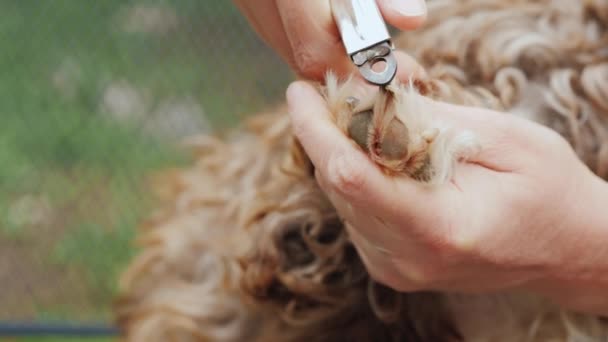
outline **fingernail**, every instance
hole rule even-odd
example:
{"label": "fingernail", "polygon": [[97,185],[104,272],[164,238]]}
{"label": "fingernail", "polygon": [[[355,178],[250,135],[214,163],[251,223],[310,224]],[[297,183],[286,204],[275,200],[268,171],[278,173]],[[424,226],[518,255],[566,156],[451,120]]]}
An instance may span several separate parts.
{"label": "fingernail", "polygon": [[389,0],[390,4],[393,9],[402,15],[410,17],[414,17],[423,16],[427,13],[427,9],[425,0]]}

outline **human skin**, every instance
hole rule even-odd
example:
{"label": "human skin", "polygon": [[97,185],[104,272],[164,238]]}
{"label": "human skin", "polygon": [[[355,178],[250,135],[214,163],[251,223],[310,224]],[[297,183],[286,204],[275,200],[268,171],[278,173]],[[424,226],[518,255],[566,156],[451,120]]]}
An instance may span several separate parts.
{"label": "human skin", "polygon": [[[287,94],[294,130],[316,167],[318,182],[346,222],[349,233],[372,277],[400,291],[439,290],[483,293],[512,289],[525,289],[544,295],[569,308],[599,314],[607,314],[608,264],[608,218],[604,208],[608,203],[608,184],[593,174],[577,157],[568,143],[554,131],[529,121],[488,110],[430,102],[428,113],[460,129],[475,132],[481,140],[482,152],[473,159],[458,165],[450,183],[431,189],[406,178],[391,178],[385,175],[333,125],[321,96],[308,83],[296,82],[289,87]],[[261,38],[279,54],[301,78],[320,82],[328,68],[344,76],[355,69],[345,53],[330,12],[328,0],[295,1],[291,0],[234,0]],[[386,21],[400,29],[415,29],[425,21],[426,11],[423,1],[377,0]],[[396,51],[399,60],[398,79],[423,76],[422,69],[406,55]]]}
{"label": "human skin", "polygon": [[[321,81],[329,67],[339,75],[346,75],[354,70],[354,66],[347,56],[331,13],[329,0],[308,0],[304,1],[290,0],[232,0],[238,7],[261,38],[283,58],[297,75],[305,79]],[[426,8],[424,0],[377,0],[378,5],[387,23],[403,30],[409,30],[417,28],[426,20]]]}
{"label": "human skin", "polygon": [[[549,128],[521,118],[485,109],[458,106],[431,100],[424,113],[452,125],[455,129],[475,132],[480,140],[481,152],[468,161],[459,163],[450,182],[437,186],[429,187],[408,177],[390,177],[384,173],[333,124],[323,98],[310,84],[298,80],[288,88],[287,98],[294,131],[315,166],[318,182],[346,223],[348,232],[372,277],[399,291],[433,290],[468,293],[488,293],[510,289],[527,290],[546,296],[567,308],[598,314],[608,314],[608,300],[605,295],[608,285],[608,216],[605,208],[608,203],[608,183],[598,177],[582,163],[566,140]],[[402,58],[400,68],[406,72],[418,69],[412,60]]]}

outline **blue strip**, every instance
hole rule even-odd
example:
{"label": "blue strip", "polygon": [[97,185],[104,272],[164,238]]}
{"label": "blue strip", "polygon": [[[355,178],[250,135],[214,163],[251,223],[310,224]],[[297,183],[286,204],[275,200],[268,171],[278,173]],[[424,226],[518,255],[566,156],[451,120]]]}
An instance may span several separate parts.
{"label": "blue strip", "polygon": [[120,332],[114,327],[103,324],[87,324],[49,323],[25,322],[0,322],[0,337],[36,336],[61,336],[84,337],[93,337],[116,336]]}

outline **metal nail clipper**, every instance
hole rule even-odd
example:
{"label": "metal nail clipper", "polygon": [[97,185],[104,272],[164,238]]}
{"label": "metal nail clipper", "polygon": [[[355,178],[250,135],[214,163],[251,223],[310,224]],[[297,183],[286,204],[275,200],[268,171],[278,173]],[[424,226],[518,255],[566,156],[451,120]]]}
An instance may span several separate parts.
{"label": "metal nail clipper", "polygon": [[[347,53],[362,75],[369,82],[385,88],[394,78],[397,71],[397,62],[393,54],[394,47],[384,20],[375,0],[331,0],[332,13],[341,35]],[[376,72],[373,67],[380,62],[384,62],[384,69]]]}

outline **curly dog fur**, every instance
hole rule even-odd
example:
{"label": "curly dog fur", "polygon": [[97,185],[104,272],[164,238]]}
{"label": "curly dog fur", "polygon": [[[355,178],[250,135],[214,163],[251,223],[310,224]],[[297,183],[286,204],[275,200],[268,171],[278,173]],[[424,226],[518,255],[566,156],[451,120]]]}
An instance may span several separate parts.
{"label": "curly dog fur", "polygon": [[[399,293],[371,280],[342,226],[342,221],[315,181],[313,167],[292,133],[284,107],[252,117],[244,125],[225,137],[200,136],[188,142],[197,158],[193,167],[169,172],[160,183],[167,204],[143,226],[138,240],[142,249],[121,278],[121,293],[116,304],[117,321],[128,341],[600,341],[608,339],[608,325],[599,317],[566,311],[541,298],[526,293],[504,293],[492,295],[464,295],[445,293]],[[443,141],[444,148],[437,147],[445,132],[423,121],[425,98],[494,109],[533,120],[563,135],[590,169],[608,179],[608,1],[604,0],[436,0],[428,2],[430,15],[423,29],[401,35],[395,45],[413,55],[425,68],[429,78],[413,82],[411,87],[394,86],[391,94],[402,101],[392,109],[378,104],[387,98],[353,102],[348,82],[340,83],[331,76],[323,90],[337,126],[359,144],[381,168],[429,182],[448,179],[451,162],[473,150],[474,136],[459,136]],[[370,125],[380,133],[368,135]],[[368,116],[355,117],[369,109]]]}

